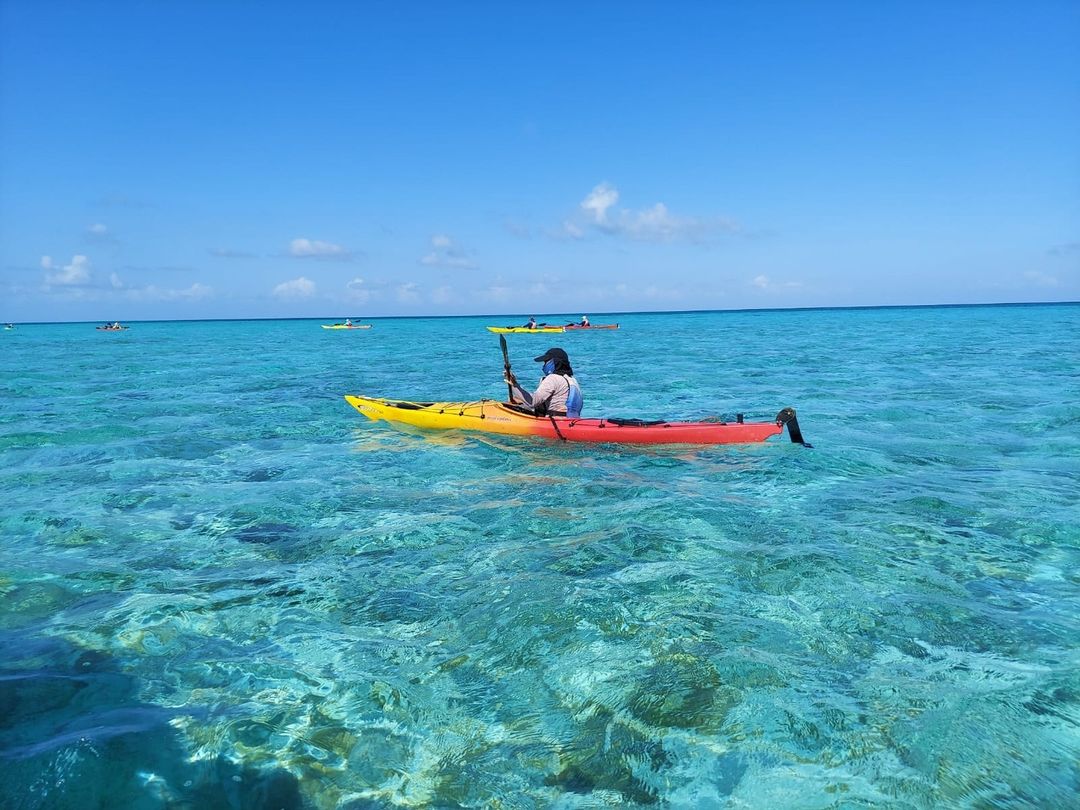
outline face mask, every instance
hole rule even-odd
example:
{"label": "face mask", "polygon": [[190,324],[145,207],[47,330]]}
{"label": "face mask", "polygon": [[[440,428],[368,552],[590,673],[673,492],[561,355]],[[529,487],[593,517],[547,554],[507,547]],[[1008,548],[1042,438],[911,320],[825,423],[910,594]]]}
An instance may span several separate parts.
{"label": "face mask", "polygon": [[555,364],[554,360],[548,359],[543,365],[542,370],[543,374],[547,375],[552,373],[555,369]]}

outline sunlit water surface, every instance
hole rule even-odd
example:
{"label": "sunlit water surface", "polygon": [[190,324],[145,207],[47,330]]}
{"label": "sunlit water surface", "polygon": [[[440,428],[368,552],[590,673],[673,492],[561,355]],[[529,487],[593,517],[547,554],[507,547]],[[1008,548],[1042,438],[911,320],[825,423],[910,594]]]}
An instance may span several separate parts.
{"label": "sunlit water surface", "polygon": [[552,344],[567,348],[586,394],[586,415],[769,418],[794,405],[812,450],[774,439],[763,445],[681,449],[567,445],[463,433],[422,433],[369,422],[344,403],[343,393],[446,400],[502,396],[501,354],[483,319],[377,320],[370,331],[326,332],[314,321],[135,323],[127,333],[99,333],[89,324],[21,326],[0,336],[0,803],[5,807],[587,807],[663,804],[700,807],[1057,807],[1075,802],[1080,781],[1080,305],[622,316],[619,332],[510,337],[512,362],[524,379],[537,373],[531,358]]}

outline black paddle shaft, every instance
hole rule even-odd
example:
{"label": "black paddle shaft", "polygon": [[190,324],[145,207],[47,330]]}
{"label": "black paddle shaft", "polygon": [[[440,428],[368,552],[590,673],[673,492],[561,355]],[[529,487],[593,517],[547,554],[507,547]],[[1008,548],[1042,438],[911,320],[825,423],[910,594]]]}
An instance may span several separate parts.
{"label": "black paddle shaft", "polygon": [[[508,350],[505,336],[499,335],[500,344],[504,360],[504,370],[508,377],[511,373],[511,367],[508,355]],[[508,401],[513,402],[513,386],[508,382]]]}

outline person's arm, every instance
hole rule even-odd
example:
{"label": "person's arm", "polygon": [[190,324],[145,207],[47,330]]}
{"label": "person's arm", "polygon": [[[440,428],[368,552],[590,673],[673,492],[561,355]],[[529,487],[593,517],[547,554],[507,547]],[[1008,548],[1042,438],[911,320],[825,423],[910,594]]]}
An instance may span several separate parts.
{"label": "person's arm", "polygon": [[561,386],[564,384],[558,375],[549,375],[543,378],[535,392],[531,393],[521,388],[512,372],[504,375],[504,379],[512,388],[514,401],[527,406],[537,413],[539,409],[546,409],[554,394],[561,390]]}
{"label": "person's arm", "polygon": [[504,380],[511,388],[511,401],[515,403],[522,404],[532,407],[533,395],[521,388],[514,374],[509,370],[504,373]]}
{"label": "person's arm", "polygon": [[511,383],[514,395],[514,401],[523,404],[531,408],[533,405],[534,399],[533,394],[523,389],[516,383]]}

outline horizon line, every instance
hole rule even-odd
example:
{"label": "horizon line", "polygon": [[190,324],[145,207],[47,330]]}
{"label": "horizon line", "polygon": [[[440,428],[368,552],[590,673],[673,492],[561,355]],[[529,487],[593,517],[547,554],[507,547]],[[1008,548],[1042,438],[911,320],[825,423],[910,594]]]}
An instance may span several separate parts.
{"label": "horizon line", "polygon": [[[599,316],[731,313],[799,312],[843,310],[929,309],[934,308],[1066,306],[1080,305],[1080,300],[1060,301],[959,303],[807,306],[801,307],[769,307],[645,310],[596,311]],[[245,321],[292,321],[331,320],[343,318],[367,321],[384,320],[466,318],[494,318],[523,317],[518,313],[505,313],[494,313],[425,315],[384,315],[356,318],[346,315],[225,317],[207,318],[146,318],[122,319],[129,323],[184,323]],[[43,325],[83,324],[112,322],[117,319],[93,319],[66,321],[0,321],[5,324]]]}

